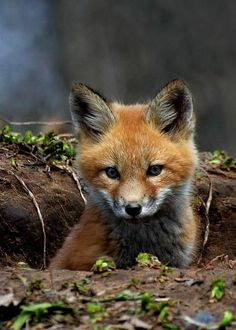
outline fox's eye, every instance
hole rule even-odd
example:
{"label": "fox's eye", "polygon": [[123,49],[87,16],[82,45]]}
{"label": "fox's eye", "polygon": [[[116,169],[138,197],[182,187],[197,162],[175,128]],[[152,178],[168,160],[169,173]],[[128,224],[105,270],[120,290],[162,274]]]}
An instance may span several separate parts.
{"label": "fox's eye", "polygon": [[112,179],[118,179],[120,178],[120,174],[116,168],[114,167],[107,167],[106,169],[105,167],[105,172],[108,177]]}
{"label": "fox's eye", "polygon": [[146,175],[149,176],[157,176],[162,172],[163,166],[164,165],[150,165],[147,170]]}

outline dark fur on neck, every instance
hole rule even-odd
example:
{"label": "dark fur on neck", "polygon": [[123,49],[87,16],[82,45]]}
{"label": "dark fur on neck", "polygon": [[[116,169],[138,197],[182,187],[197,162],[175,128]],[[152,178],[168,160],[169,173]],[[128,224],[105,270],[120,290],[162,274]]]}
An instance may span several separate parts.
{"label": "dark fur on neck", "polygon": [[192,246],[183,246],[180,241],[180,236],[183,231],[183,225],[186,217],[185,214],[188,207],[189,193],[189,182],[172,190],[172,194],[167,198],[160,208],[157,213],[150,217],[139,219],[134,223],[129,222],[129,220],[115,217],[108,204],[103,205],[105,200],[101,201],[98,195],[94,191],[90,196],[90,204],[96,205],[100,212],[108,233],[109,238],[115,243],[116,248],[111,255],[114,259],[118,268],[123,268],[132,267],[135,263],[135,259],[140,252],[150,253],[157,256],[160,261],[165,264],[176,267],[184,267],[188,265],[192,258],[191,254],[192,250]]}

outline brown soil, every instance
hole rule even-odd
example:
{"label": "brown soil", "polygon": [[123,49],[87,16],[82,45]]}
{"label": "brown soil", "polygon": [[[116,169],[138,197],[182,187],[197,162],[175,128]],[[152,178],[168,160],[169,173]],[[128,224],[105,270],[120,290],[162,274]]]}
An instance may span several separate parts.
{"label": "brown soil", "polygon": [[[40,208],[45,227],[46,235],[46,256],[47,262],[55,253],[58,248],[62,245],[64,238],[68,233],[70,228],[77,222],[82,211],[83,211],[84,205],[75,181],[67,171],[54,167],[48,169],[45,164],[37,163],[35,159],[29,155],[25,155],[20,153],[14,156],[15,151],[14,146],[9,146],[9,150],[0,149],[0,237],[5,237],[0,243],[0,264],[5,265],[10,265],[16,262],[21,261],[28,263],[31,267],[40,268],[43,266],[43,236],[42,225],[35,207],[29,194],[24,188],[22,184],[13,174],[14,173],[23,181],[33,194]],[[17,168],[11,167],[11,154],[17,162]]]}
{"label": "brown soil", "polygon": [[[209,221],[209,234],[206,245],[204,246],[203,253],[203,257],[202,261],[208,261],[218,255],[226,254],[231,258],[236,258],[236,174],[236,170],[225,171],[206,162],[206,157],[203,153],[200,169],[196,174],[195,183],[195,197],[193,201],[196,210],[200,216],[203,236],[205,235],[207,221]],[[209,201],[209,212],[207,212],[207,204]]]}
{"label": "brown soil", "polygon": [[[0,306],[0,317],[3,321],[1,329],[9,329],[12,320],[19,312],[20,302],[24,305],[41,302],[50,302],[55,303],[62,301],[76,310],[73,316],[65,318],[60,322],[49,315],[38,325],[29,329],[95,329],[95,325],[101,327],[96,329],[107,329],[104,326],[111,325],[110,329],[162,329],[161,321],[153,313],[141,311],[140,301],[115,301],[103,302],[104,298],[122,292],[127,289],[133,292],[149,292],[154,295],[156,303],[160,303],[164,301],[175,301],[174,306],[169,308],[169,318],[172,324],[178,325],[180,329],[190,329],[183,319],[186,316],[194,317],[200,312],[208,313],[214,317],[216,322],[222,319],[224,311],[230,311],[236,315],[236,294],[235,271],[231,270],[226,263],[219,263],[214,269],[207,269],[172,270],[161,276],[160,270],[135,268],[137,269],[115,271],[106,277],[96,274],[84,272],[56,271],[52,273],[46,271],[42,272],[30,270],[24,271],[15,268],[1,272],[0,283],[0,305],[2,296],[13,291],[15,306],[13,302],[7,306]],[[210,296],[212,279],[221,278],[226,281],[226,289],[223,298],[219,301],[211,302]],[[101,320],[95,318],[85,310],[88,302],[100,303],[105,310]],[[74,291],[74,284],[79,282],[87,276],[91,276],[90,282],[87,286],[87,291],[84,295]],[[236,329],[236,321],[228,329]],[[35,285],[41,281],[40,289]]]}

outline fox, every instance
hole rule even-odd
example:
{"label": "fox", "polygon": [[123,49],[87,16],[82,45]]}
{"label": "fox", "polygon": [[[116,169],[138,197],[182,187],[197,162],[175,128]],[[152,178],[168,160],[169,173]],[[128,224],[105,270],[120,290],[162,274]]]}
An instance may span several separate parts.
{"label": "fox", "polygon": [[129,268],[134,266],[139,253],[149,253],[156,256],[163,264],[180,268],[187,267],[195,260],[199,247],[199,229],[198,218],[194,213],[191,205],[192,183],[193,176],[198,163],[198,153],[194,142],[195,126],[195,116],[193,108],[193,97],[189,88],[183,80],[176,79],[166,85],[149,101],[145,103],[125,105],[114,101],[109,101],[99,93],[82,83],[74,83],[69,96],[72,120],[78,136],[78,156],[77,163],[80,174],[88,187],[89,193],[85,210],[51,263],[50,269],[89,270],[100,256],[107,256],[113,259],[117,268]]}

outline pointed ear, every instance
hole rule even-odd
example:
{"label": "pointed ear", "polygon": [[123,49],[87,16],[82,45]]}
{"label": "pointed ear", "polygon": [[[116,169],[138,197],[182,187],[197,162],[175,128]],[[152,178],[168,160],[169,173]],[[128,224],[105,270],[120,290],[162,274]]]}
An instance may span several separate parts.
{"label": "pointed ear", "polygon": [[153,100],[149,103],[147,112],[146,117],[146,121],[151,124],[155,126],[164,133],[167,133],[171,135],[175,135],[177,133],[182,136],[186,138],[190,136],[194,129],[193,103],[192,96],[190,91],[186,85],[182,80],[174,80],[169,83],[164,87],[160,91]]}
{"label": "pointed ear", "polygon": [[115,122],[115,117],[105,100],[101,95],[85,85],[79,83],[75,83],[72,87],[69,99],[72,118],[73,123],[75,127],[84,132],[92,138],[96,139],[107,131]]}

